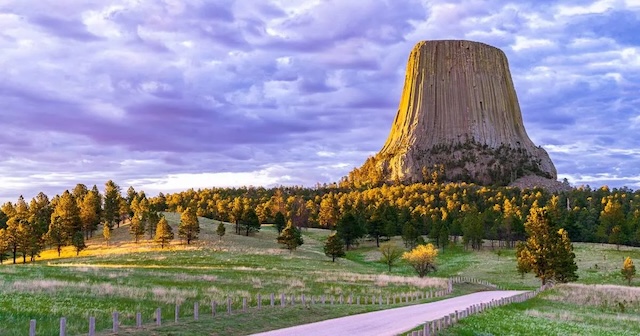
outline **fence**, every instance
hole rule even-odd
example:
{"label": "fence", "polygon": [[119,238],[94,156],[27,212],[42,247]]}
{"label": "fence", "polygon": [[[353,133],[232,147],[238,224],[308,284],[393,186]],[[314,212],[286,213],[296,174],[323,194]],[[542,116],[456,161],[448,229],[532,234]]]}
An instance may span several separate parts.
{"label": "fence", "polygon": [[[426,322],[423,326],[422,330],[412,332],[407,334],[407,336],[431,336],[436,335],[441,331],[448,327],[452,326],[460,320],[466,317],[483,312],[484,310],[509,304],[523,302],[536,296],[541,292],[554,286],[550,283],[530,292],[523,293],[518,295],[497,300],[492,300],[489,302],[472,305],[461,311],[455,311],[455,313],[450,314],[438,319]],[[467,282],[485,285],[494,288],[498,287],[485,281],[468,278],[458,277],[450,279],[452,283],[458,283]]]}
{"label": "fence", "polygon": [[[416,291],[392,295],[368,295],[364,296],[344,295],[332,295],[310,296],[302,295],[271,294],[267,296],[257,295],[254,302],[246,297],[235,300],[228,298],[223,302],[211,301],[208,311],[212,318],[222,314],[244,313],[251,309],[274,308],[301,305],[334,305],[338,304],[361,305],[390,305],[408,303],[445,296],[451,293],[453,283],[450,278],[446,289],[435,291]],[[127,326],[138,328],[145,326],[161,326],[171,320],[163,320],[162,309],[157,307],[149,324],[145,324],[142,313],[136,311],[135,318],[135,326]],[[203,311],[199,301],[193,304],[192,316],[181,316],[181,305],[175,305],[174,309],[173,322],[178,323],[181,318],[191,318],[195,320],[199,320]],[[120,318],[120,312],[112,312],[111,321],[111,332],[116,335],[121,328],[127,327]],[[88,317],[88,336],[96,336],[96,317]],[[67,336],[67,317],[60,317],[59,336]],[[31,320],[29,327],[29,336],[36,336],[37,320]],[[233,303],[237,303],[235,309]]]}

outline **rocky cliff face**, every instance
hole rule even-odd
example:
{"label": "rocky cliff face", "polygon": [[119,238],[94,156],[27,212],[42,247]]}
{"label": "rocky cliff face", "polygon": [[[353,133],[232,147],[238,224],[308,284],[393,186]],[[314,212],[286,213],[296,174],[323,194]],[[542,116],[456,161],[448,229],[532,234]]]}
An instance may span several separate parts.
{"label": "rocky cliff face", "polygon": [[500,49],[481,43],[468,41],[448,40],[444,41],[422,41],[413,48],[409,57],[404,86],[397,114],[388,138],[381,151],[374,157],[369,159],[362,168],[351,173],[349,178],[365,183],[387,181],[418,182],[429,178],[434,171],[438,171],[444,180],[504,185],[522,176],[535,175],[553,179],[557,178],[556,170],[545,150],[534,145],[526,133],[506,56]]}

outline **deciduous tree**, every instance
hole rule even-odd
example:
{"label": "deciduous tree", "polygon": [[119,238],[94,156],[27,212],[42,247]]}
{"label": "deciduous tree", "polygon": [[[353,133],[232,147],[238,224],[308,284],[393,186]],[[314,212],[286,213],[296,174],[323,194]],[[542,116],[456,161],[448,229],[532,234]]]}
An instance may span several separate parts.
{"label": "deciduous tree", "polygon": [[436,259],[439,251],[430,243],[425,245],[420,245],[408,252],[405,252],[402,257],[405,261],[411,265],[421,278],[428,274],[431,271],[435,271]]}
{"label": "deciduous tree", "polygon": [[621,272],[624,278],[628,281],[628,285],[631,285],[631,280],[635,277],[636,273],[636,269],[632,259],[630,257],[626,257],[623,263],[623,268],[622,266]]}
{"label": "deciduous tree", "polygon": [[400,259],[402,257],[403,251],[398,245],[392,242],[387,242],[382,244],[381,243],[379,250],[382,254],[380,260],[383,263],[388,266],[388,271],[391,272],[392,268]]}

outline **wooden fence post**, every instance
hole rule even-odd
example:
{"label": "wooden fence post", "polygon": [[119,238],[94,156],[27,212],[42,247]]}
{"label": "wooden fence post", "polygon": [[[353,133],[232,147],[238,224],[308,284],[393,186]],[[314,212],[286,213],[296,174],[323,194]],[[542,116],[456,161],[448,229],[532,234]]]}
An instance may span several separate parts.
{"label": "wooden fence post", "polygon": [[275,304],[275,297],[274,293],[271,293],[270,296],[270,305],[273,307]]}
{"label": "wooden fence post", "polygon": [[199,302],[195,302],[194,305],[194,320],[199,320]]}
{"label": "wooden fence post", "polygon": [[137,312],[136,315],[136,328],[141,328],[142,326],[142,316],[140,312]]}
{"label": "wooden fence post", "polygon": [[431,334],[430,329],[431,331],[430,324],[432,322],[426,322],[423,327],[423,335],[426,336],[431,336]]}
{"label": "wooden fence post", "polygon": [[383,300],[382,295],[379,295],[379,305],[382,305],[383,304]]}
{"label": "wooden fence post", "polygon": [[216,315],[217,305],[217,303],[214,299],[211,303],[212,318],[213,317],[217,316]]}
{"label": "wooden fence post", "polygon": [[119,313],[116,311],[112,313],[112,330],[114,334],[117,334],[118,332],[119,324],[118,319],[119,317]]}
{"label": "wooden fence post", "polygon": [[[89,317],[89,336],[95,336],[95,331],[96,327],[95,322],[96,322],[95,317],[91,316],[93,317]],[[36,334],[32,335],[35,336],[35,335]]]}
{"label": "wooden fence post", "polygon": [[180,306],[177,304],[176,304],[174,312],[175,320],[174,320],[176,324],[179,320],[179,314]]}
{"label": "wooden fence post", "polygon": [[242,299],[242,311],[245,312],[246,312],[247,308],[247,299],[248,298],[244,297]]}
{"label": "wooden fence post", "polygon": [[359,305],[360,305],[360,296],[358,296],[356,300],[356,304]]}
{"label": "wooden fence post", "polygon": [[33,319],[31,321],[30,319],[29,336],[36,336],[36,321],[37,320]]}
{"label": "wooden fence post", "polygon": [[65,317],[61,317],[60,320],[60,331],[59,335],[62,336],[66,336],[66,319]]}
{"label": "wooden fence post", "polygon": [[290,298],[291,300],[291,306],[294,306],[295,304],[295,294],[291,294]]}
{"label": "wooden fence post", "polygon": [[285,307],[286,305],[286,300],[285,295],[286,294],[282,293],[280,299],[281,307]]}
{"label": "wooden fence post", "polygon": [[322,304],[325,304],[326,298],[324,294],[321,296],[321,300]]}
{"label": "wooden fence post", "polygon": [[228,315],[231,315],[232,311],[231,303],[231,299],[229,296],[227,299],[227,311]]}
{"label": "wooden fence post", "polygon": [[306,304],[305,299],[305,294],[301,294],[301,304],[304,306]]}
{"label": "wooden fence post", "polygon": [[157,326],[161,326],[161,308],[157,308],[156,311],[156,324]]}

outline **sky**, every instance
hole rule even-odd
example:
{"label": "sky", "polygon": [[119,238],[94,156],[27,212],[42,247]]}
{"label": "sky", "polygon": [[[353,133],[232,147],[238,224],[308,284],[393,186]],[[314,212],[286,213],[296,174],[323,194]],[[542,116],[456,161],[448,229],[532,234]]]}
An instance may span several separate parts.
{"label": "sky", "polygon": [[252,186],[305,185],[337,181],[383,146],[396,113],[409,52],[419,40],[466,39],[494,45],[506,53],[529,137],[548,151],[561,178],[566,178],[574,185],[640,188],[640,0],[596,1],[551,1],[297,0],[176,1],[172,0],[0,0],[0,201],[14,200],[21,194],[29,199],[41,191],[53,196],[80,183],[102,187],[111,178],[125,190],[129,186],[154,194],[217,186]]}

